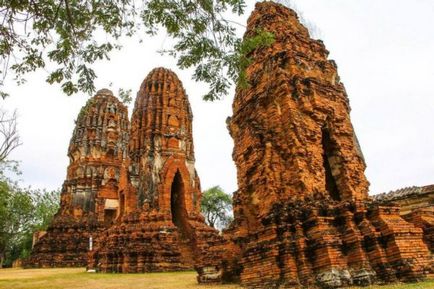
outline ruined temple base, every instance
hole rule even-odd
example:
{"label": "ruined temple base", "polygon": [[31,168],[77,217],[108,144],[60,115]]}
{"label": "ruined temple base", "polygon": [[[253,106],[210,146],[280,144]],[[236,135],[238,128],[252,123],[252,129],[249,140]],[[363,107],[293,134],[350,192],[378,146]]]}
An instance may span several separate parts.
{"label": "ruined temple base", "polygon": [[[188,221],[188,233],[175,226],[168,214],[153,212],[134,212],[124,217],[123,221],[113,226],[101,235],[98,240],[99,246],[89,253],[88,264],[88,269],[95,269],[99,272],[139,273],[148,272],[180,271],[193,269],[220,272],[218,266],[220,259],[217,243],[222,243],[217,231],[205,225],[200,217],[190,217]],[[219,281],[219,276],[214,276],[218,279],[213,281]]]}
{"label": "ruined temple base", "polygon": [[103,223],[98,222],[95,218],[88,216],[78,219],[68,215],[56,215],[52,223],[47,230],[47,232],[37,240],[34,245],[31,256],[22,263],[25,268],[44,268],[77,267],[84,267],[87,263],[87,255],[89,248],[89,240],[90,236],[94,237],[104,231],[106,228]]}
{"label": "ruined temple base", "polygon": [[429,278],[434,278],[434,207],[427,208],[423,208],[417,209],[407,214],[402,216],[405,220],[411,223],[417,227],[423,229],[423,239],[428,248],[430,252],[430,267]]}
{"label": "ruined temple base", "polygon": [[275,288],[312,287],[333,288],[351,285],[364,286],[379,282],[412,281],[423,279],[430,269],[428,250],[422,239],[422,230],[401,218],[397,207],[382,207],[360,202],[337,202],[339,201],[323,200],[293,201],[275,205],[270,213],[263,219],[254,233],[244,234],[233,229],[233,238],[242,250],[242,256],[239,261],[239,265],[242,270],[240,276],[241,284],[250,288]]}
{"label": "ruined temple base", "polygon": [[433,255],[434,253],[434,207],[425,208],[417,209],[408,214],[404,215],[403,214],[403,218],[409,222],[422,229],[424,233],[424,240]]}

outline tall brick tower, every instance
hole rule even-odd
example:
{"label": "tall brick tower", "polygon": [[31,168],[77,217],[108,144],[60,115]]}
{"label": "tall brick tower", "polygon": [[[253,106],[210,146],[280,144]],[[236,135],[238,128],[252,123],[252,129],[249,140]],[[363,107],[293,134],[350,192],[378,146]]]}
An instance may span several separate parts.
{"label": "tall brick tower", "polygon": [[[194,165],[194,152],[192,134],[192,114],[189,102],[181,83],[174,73],[164,68],[158,68],[151,71],[142,84],[136,98],[132,117],[131,138],[129,148],[131,162],[130,179],[137,197],[138,208],[144,206],[150,209],[157,209],[161,212],[165,211],[174,215],[185,214],[197,214],[200,210],[200,183]],[[171,211],[178,207],[180,211]]]}
{"label": "tall brick tower", "polygon": [[217,231],[207,226],[200,214],[200,199],[201,195],[199,179],[196,174],[192,134],[192,114],[188,99],[181,82],[172,71],[162,68],[156,68],[150,72],[143,82],[138,92],[132,117],[129,147],[130,166],[128,176],[130,184],[126,199],[127,206],[122,222],[112,227],[100,237],[99,246],[90,254],[89,267],[95,268],[103,272],[145,272],[183,270],[195,267],[199,270],[206,267],[215,274],[219,269],[214,265],[219,263],[218,251],[209,248],[221,240]]}
{"label": "tall brick tower", "polygon": [[60,208],[48,230],[35,244],[31,257],[28,261],[29,266],[50,267],[84,266],[89,245],[89,237],[111,226],[120,213],[119,206],[119,190],[126,185],[127,178],[127,163],[126,165],[129,124],[127,108],[107,89],[101,89],[95,96],[88,100],[87,104],[82,108],[77,118],[75,128],[69,145],[68,154],[70,161],[67,171],[67,176],[62,188]]}
{"label": "tall brick tower", "polygon": [[422,240],[422,231],[399,217],[399,208],[371,206],[368,199],[368,182],[364,174],[365,164],[350,118],[350,107],[345,89],[338,76],[336,64],[327,58],[328,52],[321,41],[311,39],[307,30],[299,21],[295,12],[282,5],[271,2],[256,3],[256,8],[249,19],[245,38],[252,37],[260,30],[274,33],[275,41],[271,46],[258,48],[249,55],[253,61],[246,70],[250,87],[238,88],[233,105],[233,116],[228,124],[234,141],[233,157],[237,167],[239,189],[234,198],[235,221],[231,231],[233,239],[243,253],[238,261],[241,266],[241,283],[250,288],[279,288],[302,285],[307,286],[338,287],[353,283],[363,285],[369,284],[378,279],[385,281],[423,278],[427,265],[428,250]]}

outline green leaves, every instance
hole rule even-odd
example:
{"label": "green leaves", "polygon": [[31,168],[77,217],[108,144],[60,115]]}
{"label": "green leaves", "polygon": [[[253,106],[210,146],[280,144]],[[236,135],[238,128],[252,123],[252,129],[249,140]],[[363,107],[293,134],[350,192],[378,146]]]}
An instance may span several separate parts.
{"label": "green leaves", "polygon": [[86,92],[90,94],[96,90],[93,82],[96,77],[96,75],[93,69],[89,68],[86,65],[82,64],[77,67],[77,73],[79,76],[78,82],[77,86],[80,91]]}
{"label": "green leaves", "polygon": [[238,83],[242,89],[248,87],[248,81],[246,75],[246,68],[251,64],[251,59],[249,56],[255,49],[265,47],[271,46],[275,42],[275,38],[273,33],[261,30],[257,30],[255,36],[245,38],[244,40],[236,45],[237,54],[233,61],[235,64],[235,68],[232,72],[233,77],[238,77]]}
{"label": "green leaves", "polygon": [[27,256],[31,250],[32,241],[32,236],[35,231],[45,230],[51,222],[54,215],[57,211],[59,207],[59,191],[53,191],[22,189],[5,179],[0,181],[0,253],[6,253],[6,261],[9,265],[17,258]]}
{"label": "green leaves", "polygon": [[[192,78],[196,81],[204,82],[209,84],[210,90],[202,99],[212,101],[221,98],[229,93],[232,84],[236,84],[244,88],[248,86],[245,71],[251,61],[248,56],[254,49],[271,45],[274,41],[274,34],[264,31],[259,31],[252,37],[242,40],[237,37],[235,28],[232,24],[237,24],[226,19],[222,14],[232,7],[232,13],[243,14],[245,5],[244,1],[219,1],[203,0],[197,1],[200,7],[193,11],[189,10],[192,1],[180,1],[187,3],[175,5],[175,1],[168,0],[164,1],[154,0],[148,6],[142,15],[146,26],[161,25],[177,41],[172,49],[162,52],[177,58],[179,67],[183,69],[195,68]],[[169,9],[173,14],[167,13]],[[157,33],[153,29],[151,33]],[[186,17],[189,12],[190,16]]]}
{"label": "green leaves", "polygon": [[31,193],[34,210],[34,221],[32,225],[32,232],[40,230],[46,230],[59,208],[60,200],[60,191],[58,190],[51,191],[43,190],[32,190]]}
{"label": "green leaves", "polygon": [[238,15],[244,14],[245,0],[145,0],[141,1],[125,0],[117,0],[107,1],[103,0],[27,1],[8,1],[0,0],[0,18],[4,20],[0,25],[0,96],[5,97],[8,93],[3,90],[8,72],[12,73],[18,84],[23,83],[26,74],[41,68],[48,70],[47,83],[60,83],[64,93],[69,95],[80,91],[91,94],[95,91],[94,81],[97,76],[91,66],[98,60],[109,60],[110,51],[122,48],[118,41],[121,36],[139,36],[140,30],[152,35],[163,29],[174,41],[174,46],[162,52],[176,58],[178,66],[182,69],[194,68],[193,79],[209,84],[209,92],[204,96],[205,100],[217,100],[228,94],[232,84],[246,84],[245,69],[250,62],[248,55],[255,47],[270,44],[272,39],[270,33],[261,32],[252,38],[242,41],[237,35],[236,25],[241,25],[228,19],[231,14]]}
{"label": "green leaves", "polygon": [[205,217],[207,224],[213,227],[221,229],[229,225],[232,220],[232,214],[231,216],[232,206],[232,200],[231,196],[225,193],[218,185],[207,190],[202,193],[201,206],[201,210]]}
{"label": "green leaves", "polygon": [[[94,82],[96,76],[91,66],[96,60],[107,60],[110,52],[121,47],[115,41],[122,35],[133,36],[136,27],[135,22],[136,11],[134,1],[130,0],[97,1],[85,0],[74,1],[70,0],[62,1],[49,0],[45,1],[0,1],[0,33],[0,94],[5,97],[8,93],[3,91],[7,75],[10,71],[18,84],[23,83],[25,75],[30,72],[43,68],[49,69],[47,83],[60,83],[63,91],[69,95],[79,91],[91,94],[95,91]],[[104,41],[95,42],[95,35],[101,32],[105,33]]]}
{"label": "green leaves", "polygon": [[124,104],[127,105],[132,102],[132,90],[130,89],[127,90],[120,88],[118,92],[119,97]]}
{"label": "green leaves", "polygon": [[[30,232],[31,221],[33,217],[33,211],[32,200],[29,194],[26,192],[17,188],[15,184],[11,183],[6,179],[2,179],[0,182],[0,253],[3,253],[11,251],[13,246],[21,241],[23,236],[28,232]],[[0,263],[0,268],[3,266]]]}
{"label": "green leaves", "polygon": [[234,55],[234,44],[239,41],[232,23],[225,19],[224,15],[230,8],[233,13],[242,14],[245,5],[243,1],[225,1],[199,0],[195,1],[151,0],[141,15],[146,27],[153,27],[148,31],[154,35],[157,31],[154,26],[159,26],[165,29],[169,35],[176,40],[173,48],[162,52],[178,58],[177,64],[181,69],[196,68],[192,78],[197,81],[207,82],[211,88],[203,98],[207,100],[217,100],[229,93],[231,82],[236,82],[238,73],[233,73],[231,78],[227,76],[228,71],[234,68],[234,60],[226,55]]}

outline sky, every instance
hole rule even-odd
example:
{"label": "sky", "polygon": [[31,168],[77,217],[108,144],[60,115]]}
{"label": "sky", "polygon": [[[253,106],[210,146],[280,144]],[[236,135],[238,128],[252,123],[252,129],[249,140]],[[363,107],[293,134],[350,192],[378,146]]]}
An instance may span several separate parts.
{"label": "sky", "polygon": [[[346,88],[352,109],[351,118],[367,163],[366,175],[370,183],[370,195],[409,186],[434,184],[434,0],[405,1],[397,0],[292,0],[292,5],[315,30],[314,36],[323,40],[330,53],[330,58],[337,62],[339,75]],[[228,194],[237,190],[236,169],[232,159],[233,142],[227,130],[225,121],[232,113],[233,91],[222,100],[210,103],[200,99],[207,90],[207,85],[191,81],[191,71],[181,71],[176,66],[176,61],[168,56],[161,56],[156,51],[167,46],[167,38],[163,33],[154,38],[145,38],[142,44],[135,39],[123,41],[123,50],[111,54],[111,61],[98,63],[94,66],[98,76],[96,83],[97,90],[106,87],[117,93],[118,88],[132,89],[134,97],[144,78],[153,68],[162,66],[174,70],[182,81],[190,100],[194,117],[193,126],[196,166],[204,190],[219,184]],[[21,162],[21,184],[35,188],[55,189],[60,187],[65,179],[68,162],[67,149],[77,115],[89,96],[84,94],[69,96],[62,94],[59,86],[46,84],[46,71],[38,71],[27,76],[27,83],[20,86],[11,81],[5,84],[11,96],[4,100],[0,100],[0,107],[12,111],[16,109],[18,114],[18,128],[23,144],[11,154],[10,158]],[[247,1],[248,5],[245,16],[236,19],[243,24],[254,7],[254,1]],[[129,108],[131,114],[133,102]]]}

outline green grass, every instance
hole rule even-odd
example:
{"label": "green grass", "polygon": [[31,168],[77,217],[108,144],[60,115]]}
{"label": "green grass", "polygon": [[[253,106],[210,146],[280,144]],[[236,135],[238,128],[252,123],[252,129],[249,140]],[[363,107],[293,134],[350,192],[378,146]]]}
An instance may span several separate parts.
{"label": "green grass", "polygon": [[[196,272],[181,272],[159,273],[137,274],[106,274],[86,273],[84,268],[79,268],[69,269],[63,268],[61,269],[4,269],[0,270],[0,289],[122,289],[207,289],[242,289],[237,285],[198,285],[196,279]],[[378,289],[434,289],[434,280],[429,280],[420,283],[402,284],[395,284],[383,286],[372,286],[363,288]]]}
{"label": "green grass", "polygon": [[196,280],[196,272],[181,272],[159,273],[137,274],[108,274],[86,273],[84,268],[79,268],[69,269],[63,268],[61,269],[30,269],[26,270],[20,269],[8,269],[0,270],[0,288],[3,289],[96,289],[116,289],[120,288],[131,289],[204,289],[239,289],[240,287],[236,285],[199,285]]}
{"label": "green grass", "polygon": [[401,283],[385,285],[379,285],[364,287],[352,287],[352,289],[358,288],[371,289],[434,289],[434,280],[430,279],[423,282],[415,283]]}

